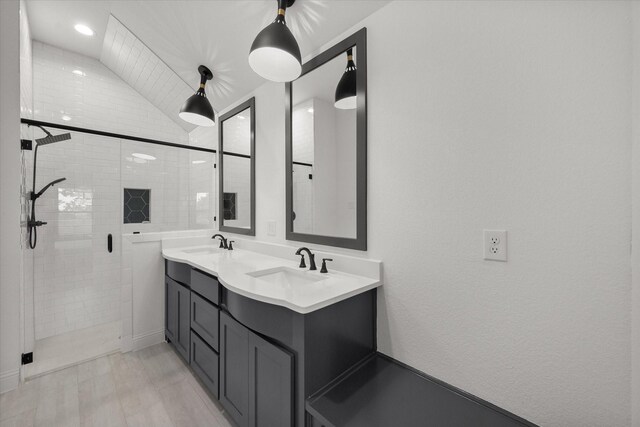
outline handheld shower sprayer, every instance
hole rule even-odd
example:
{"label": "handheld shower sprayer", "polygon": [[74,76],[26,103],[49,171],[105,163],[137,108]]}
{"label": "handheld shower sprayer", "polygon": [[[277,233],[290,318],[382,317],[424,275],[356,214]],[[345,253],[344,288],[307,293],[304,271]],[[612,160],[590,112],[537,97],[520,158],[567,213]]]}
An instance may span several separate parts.
{"label": "handheld shower sprayer", "polygon": [[35,201],[37,199],[50,187],[56,184],[66,180],[67,179],[63,177],[55,180],[51,182],[44,187],[37,193],[32,192],[31,195],[31,200]]}

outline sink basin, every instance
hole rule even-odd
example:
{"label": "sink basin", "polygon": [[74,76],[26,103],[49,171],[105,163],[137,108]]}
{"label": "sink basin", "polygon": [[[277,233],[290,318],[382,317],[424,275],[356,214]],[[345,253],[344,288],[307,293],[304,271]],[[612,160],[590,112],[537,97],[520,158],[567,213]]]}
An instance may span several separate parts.
{"label": "sink basin", "polygon": [[213,247],[205,247],[201,248],[196,248],[183,250],[184,253],[193,254],[208,254],[215,253],[219,252],[219,248]]}
{"label": "sink basin", "polygon": [[248,275],[260,280],[273,284],[291,287],[308,285],[323,280],[323,277],[319,277],[314,274],[287,267],[278,267],[274,268],[247,273]]}

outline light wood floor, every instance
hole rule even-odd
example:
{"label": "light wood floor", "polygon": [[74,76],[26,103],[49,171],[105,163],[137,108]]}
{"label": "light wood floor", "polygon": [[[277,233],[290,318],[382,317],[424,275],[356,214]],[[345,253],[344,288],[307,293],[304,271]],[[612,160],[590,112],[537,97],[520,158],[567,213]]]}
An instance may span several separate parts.
{"label": "light wood floor", "polygon": [[67,427],[79,426],[140,427],[168,426],[179,427],[232,427],[218,403],[214,403],[207,393],[185,365],[167,344],[163,343],[132,353],[111,355],[30,380],[15,390],[0,395],[0,427],[28,426]]}

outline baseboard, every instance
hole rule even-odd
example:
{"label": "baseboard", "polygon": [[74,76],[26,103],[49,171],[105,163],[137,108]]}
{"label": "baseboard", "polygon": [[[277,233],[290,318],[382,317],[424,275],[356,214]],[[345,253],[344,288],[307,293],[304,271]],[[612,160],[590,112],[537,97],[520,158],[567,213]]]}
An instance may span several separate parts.
{"label": "baseboard", "polygon": [[131,335],[123,335],[121,338],[121,349],[120,349],[122,353],[126,353],[132,351],[133,349],[133,339]]}
{"label": "baseboard", "polygon": [[133,336],[132,345],[132,350],[135,351],[157,344],[164,342],[165,332],[163,328],[161,330]]}
{"label": "baseboard", "polygon": [[18,387],[20,380],[20,370],[19,369],[0,373],[0,394],[5,392],[10,391]]}

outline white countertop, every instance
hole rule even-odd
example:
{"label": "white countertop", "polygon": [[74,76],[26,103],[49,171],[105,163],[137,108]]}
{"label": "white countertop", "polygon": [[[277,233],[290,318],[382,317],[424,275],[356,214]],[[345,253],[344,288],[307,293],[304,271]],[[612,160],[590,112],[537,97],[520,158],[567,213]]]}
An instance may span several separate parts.
{"label": "white countertop", "polygon": [[[199,249],[213,248],[217,246],[205,245],[172,248],[163,248],[162,254],[165,259],[188,264],[193,267],[216,276],[221,285],[233,292],[255,300],[285,307],[299,313],[306,314],[382,285],[380,280],[332,270],[331,263],[328,263],[329,273],[324,274],[306,269],[298,269],[299,258],[294,256],[289,260],[242,249],[236,249],[232,251],[221,249],[211,253],[193,253]],[[310,279],[321,279],[312,283],[293,286],[283,281],[274,283],[246,274],[278,267],[287,267],[297,269]],[[320,270],[321,262],[316,255],[317,265]]]}

